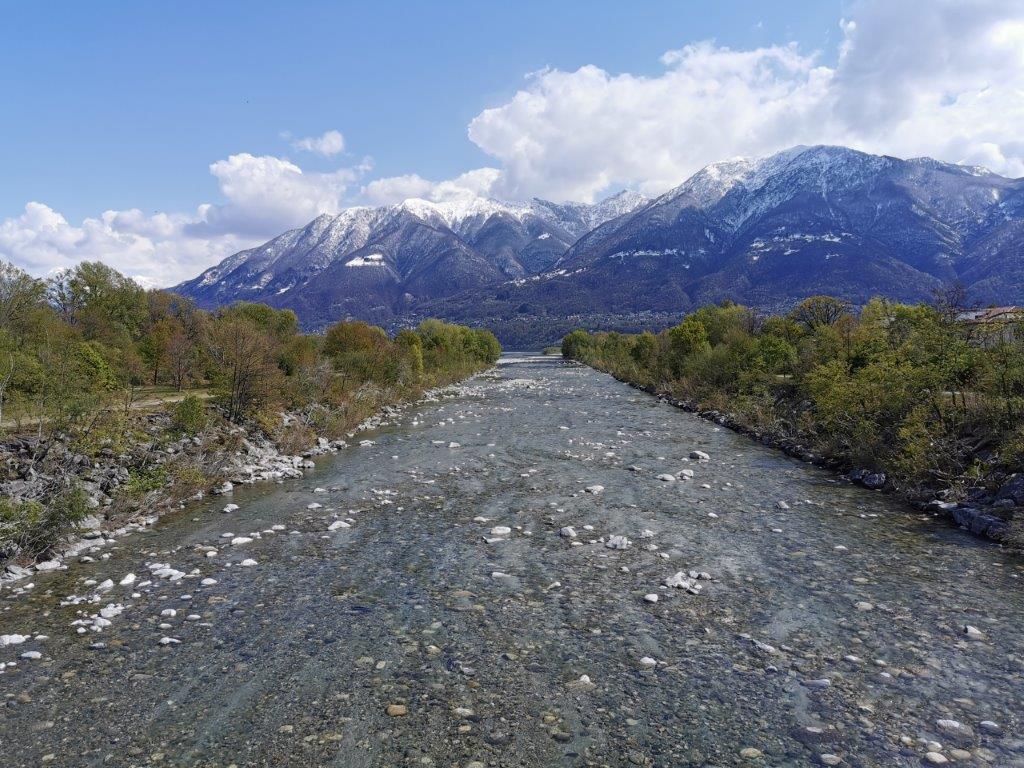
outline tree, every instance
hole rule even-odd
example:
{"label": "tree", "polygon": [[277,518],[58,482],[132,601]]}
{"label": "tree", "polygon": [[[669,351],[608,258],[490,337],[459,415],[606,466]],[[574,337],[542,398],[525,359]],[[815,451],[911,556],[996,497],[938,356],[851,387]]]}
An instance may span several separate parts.
{"label": "tree", "polygon": [[42,310],[45,299],[45,283],[31,277],[23,271],[9,263],[0,261],[0,329],[9,333],[13,339],[20,341],[32,328],[35,322],[37,313]]}
{"label": "tree", "polygon": [[577,329],[566,335],[563,339],[561,347],[561,351],[564,358],[574,360],[583,360],[585,351],[591,344],[591,337],[585,330]]}
{"label": "tree", "polygon": [[849,314],[851,307],[847,301],[828,296],[819,295],[810,297],[802,301],[792,312],[790,316],[796,321],[812,331],[822,326],[830,326],[836,323],[843,316]]}
{"label": "tree", "polygon": [[214,325],[212,333],[210,351],[215,364],[215,388],[229,420],[238,422],[250,415],[270,399],[280,374],[275,361],[275,342],[269,333],[250,319],[236,316],[219,319]]}
{"label": "tree", "polygon": [[182,328],[176,328],[168,340],[166,347],[166,356],[173,386],[179,391],[183,389],[185,383],[193,378],[198,355],[196,344],[190,340]]}

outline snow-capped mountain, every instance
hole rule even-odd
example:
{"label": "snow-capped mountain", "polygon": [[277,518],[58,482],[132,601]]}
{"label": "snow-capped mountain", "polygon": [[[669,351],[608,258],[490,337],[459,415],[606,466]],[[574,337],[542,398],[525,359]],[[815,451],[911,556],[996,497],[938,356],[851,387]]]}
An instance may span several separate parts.
{"label": "snow-capped mountain", "polygon": [[246,298],[294,308],[310,327],[351,314],[384,323],[432,315],[489,325],[514,342],[548,341],[579,323],[610,327],[652,312],[671,318],[704,303],[729,299],[780,310],[809,295],[826,292],[861,304],[876,294],[909,301],[928,300],[934,290],[958,280],[966,284],[974,301],[1024,305],[1024,179],[1008,179],[982,169],[921,158],[906,160],[831,146],[796,147],[759,160],[736,159],[709,165],[676,188],[651,201],[627,192],[594,205],[544,202],[506,203],[477,199],[442,204],[415,200],[384,208],[360,208],[316,220],[255,249],[231,257],[179,289],[207,306]]}
{"label": "snow-capped mountain", "polygon": [[175,289],[204,306],[215,306],[240,300],[265,302],[295,309],[309,325],[353,314],[382,322],[426,300],[511,279],[535,275],[549,269],[577,238],[605,221],[628,213],[648,200],[637,193],[625,192],[596,204],[557,204],[537,199],[517,204],[475,197],[440,203],[414,198],[393,206],[349,208],[336,216],[322,215],[301,229],[289,231],[259,247],[235,254]]}
{"label": "snow-capped mountain", "polygon": [[678,187],[624,216],[605,222],[576,241],[550,271],[466,299],[458,296],[423,309],[458,319],[485,321],[500,329],[522,309],[547,318],[575,318],[567,327],[593,316],[598,326],[641,312],[681,313],[694,306],[729,299],[780,310],[809,295],[826,292],[861,303],[876,295],[911,301],[929,299],[933,291],[956,280],[964,282],[975,302],[1024,303],[1024,179],[1007,179],[980,168],[943,163],[927,158],[906,160],[863,153],[843,147],[796,147],[759,160],[732,160],[707,166]]}

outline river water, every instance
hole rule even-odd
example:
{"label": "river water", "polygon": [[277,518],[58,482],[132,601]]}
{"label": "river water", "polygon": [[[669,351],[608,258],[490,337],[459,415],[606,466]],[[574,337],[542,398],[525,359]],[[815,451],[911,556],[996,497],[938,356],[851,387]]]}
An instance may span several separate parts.
{"label": "river water", "polygon": [[[1024,766],[1024,561],[916,512],[669,406],[591,370],[552,358],[510,357],[440,400],[407,410],[397,424],[359,437],[374,441],[324,459],[301,480],[246,488],[163,518],[154,528],[97,549],[93,561],[35,577],[30,591],[0,593],[0,634],[22,633],[32,639],[0,649],[0,694],[0,765],[7,766],[660,766],[801,765],[913,766],[946,760],[967,765]],[[699,594],[662,585],[667,576],[702,571]],[[109,624],[96,631],[94,616],[111,604]],[[625,550],[606,547],[613,535],[630,540]],[[689,461],[693,449],[707,452],[709,461]],[[688,468],[693,478],[661,480]]]}

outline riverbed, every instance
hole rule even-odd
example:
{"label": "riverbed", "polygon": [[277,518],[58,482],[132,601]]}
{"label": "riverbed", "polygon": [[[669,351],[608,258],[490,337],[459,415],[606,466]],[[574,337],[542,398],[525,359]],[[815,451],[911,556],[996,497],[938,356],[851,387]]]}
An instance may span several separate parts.
{"label": "riverbed", "polygon": [[151,529],[99,547],[80,562],[0,593],[0,635],[21,637],[0,648],[0,764],[7,766],[630,766],[804,766],[1024,765],[1024,561],[890,499],[759,445],[587,368],[553,358],[511,357],[438,400],[405,410],[397,424],[358,437],[364,442],[323,459],[301,479],[238,489],[163,518]]}

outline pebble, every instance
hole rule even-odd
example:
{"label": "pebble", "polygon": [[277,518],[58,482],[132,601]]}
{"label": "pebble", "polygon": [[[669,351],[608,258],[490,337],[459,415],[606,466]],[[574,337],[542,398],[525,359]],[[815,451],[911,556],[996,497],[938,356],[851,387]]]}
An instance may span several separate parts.
{"label": "pebble", "polygon": [[657,603],[659,599],[659,595],[655,593],[649,593],[644,595],[644,601],[651,603]]}
{"label": "pebble", "polygon": [[336,520],[329,525],[327,530],[331,532],[336,531],[340,529],[346,529],[351,528],[350,524],[342,520]]}
{"label": "pebble", "polygon": [[250,567],[258,565],[257,561],[250,558],[248,558],[241,561],[239,565],[245,567]]}
{"label": "pebble", "polygon": [[710,457],[708,453],[698,450],[693,450],[689,455],[690,460],[704,461],[709,461]]}
{"label": "pebble", "polygon": [[964,625],[964,632],[970,640],[982,640],[986,637],[983,632],[977,628],[971,625]]}
{"label": "pebble", "polygon": [[408,712],[407,706],[402,704],[391,704],[387,706],[386,713],[389,716],[394,717],[405,716]]}
{"label": "pebble", "polygon": [[925,754],[925,761],[934,765],[944,765],[948,763],[948,759],[939,752],[930,751]]}
{"label": "pebble", "polygon": [[762,756],[761,750],[753,747],[746,747],[741,749],[739,754],[741,758],[748,760],[753,760]]}
{"label": "pebble", "polygon": [[619,535],[612,535],[605,543],[605,548],[620,550],[624,550],[630,547],[632,543],[627,537]]}
{"label": "pebble", "polygon": [[559,534],[561,537],[574,539],[577,538],[577,532],[572,526],[567,526],[560,529]]}
{"label": "pebble", "polygon": [[585,488],[585,492],[591,494],[601,494],[604,490],[604,485],[592,485]]}

